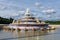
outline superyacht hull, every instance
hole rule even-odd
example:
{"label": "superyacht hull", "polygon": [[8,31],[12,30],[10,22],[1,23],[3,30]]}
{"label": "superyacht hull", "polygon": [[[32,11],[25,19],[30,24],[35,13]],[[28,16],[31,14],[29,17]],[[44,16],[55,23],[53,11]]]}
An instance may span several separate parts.
{"label": "superyacht hull", "polygon": [[48,26],[48,24],[10,24],[9,27],[11,28],[13,28],[18,29],[16,28],[23,29],[36,29],[47,28]]}
{"label": "superyacht hull", "polygon": [[27,26],[25,27],[33,26],[31,27],[36,26],[40,27],[47,26],[48,26],[48,24],[9,24],[12,26]]}

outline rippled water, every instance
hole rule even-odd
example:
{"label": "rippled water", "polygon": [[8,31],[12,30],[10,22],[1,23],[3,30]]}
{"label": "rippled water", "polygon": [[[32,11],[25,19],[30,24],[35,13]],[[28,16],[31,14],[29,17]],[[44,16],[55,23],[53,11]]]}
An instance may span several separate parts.
{"label": "rippled water", "polygon": [[36,32],[32,31],[24,32],[20,31],[22,32],[17,32],[17,30],[14,31],[10,30],[3,30],[5,29],[1,30],[0,31],[0,40],[60,40],[60,28],[55,29],[57,30],[45,31],[34,31]]}

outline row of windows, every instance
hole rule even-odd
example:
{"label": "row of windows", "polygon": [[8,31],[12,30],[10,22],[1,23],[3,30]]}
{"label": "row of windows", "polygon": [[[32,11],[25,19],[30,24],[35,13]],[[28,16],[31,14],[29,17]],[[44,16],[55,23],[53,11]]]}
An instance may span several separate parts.
{"label": "row of windows", "polygon": [[23,22],[37,22],[35,21],[20,21]]}
{"label": "row of windows", "polygon": [[23,19],[36,19],[33,17],[26,17]]}

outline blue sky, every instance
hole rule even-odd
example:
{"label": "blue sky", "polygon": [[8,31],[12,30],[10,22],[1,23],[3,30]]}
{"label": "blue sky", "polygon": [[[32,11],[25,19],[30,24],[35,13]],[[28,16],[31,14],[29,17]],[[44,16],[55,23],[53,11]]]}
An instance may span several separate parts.
{"label": "blue sky", "polygon": [[31,12],[32,13],[36,16],[42,18],[40,19],[51,20],[60,20],[60,0],[0,0],[0,16],[3,17],[11,17],[16,16],[20,14],[21,15],[22,13],[23,15],[27,7],[28,8],[29,8]]}

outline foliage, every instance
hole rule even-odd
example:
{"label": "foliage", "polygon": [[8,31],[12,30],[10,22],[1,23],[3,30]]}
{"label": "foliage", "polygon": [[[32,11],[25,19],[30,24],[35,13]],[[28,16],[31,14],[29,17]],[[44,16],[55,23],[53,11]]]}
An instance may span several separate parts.
{"label": "foliage", "polygon": [[8,18],[10,19],[0,17],[0,24],[8,24],[12,23],[13,19],[12,18]]}
{"label": "foliage", "polygon": [[53,24],[60,24],[60,21],[47,21],[49,20],[45,21],[46,23]]}

